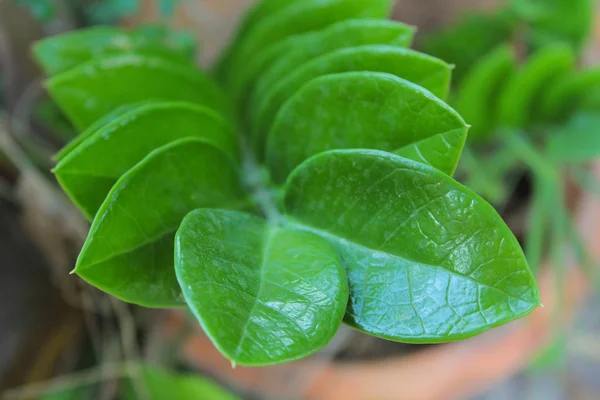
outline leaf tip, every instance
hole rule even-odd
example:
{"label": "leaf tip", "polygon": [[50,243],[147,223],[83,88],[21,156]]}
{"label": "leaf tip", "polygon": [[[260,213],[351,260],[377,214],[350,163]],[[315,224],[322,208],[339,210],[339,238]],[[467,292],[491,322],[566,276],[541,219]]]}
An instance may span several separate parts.
{"label": "leaf tip", "polygon": [[236,369],[237,363],[233,360],[231,360],[231,365],[232,369]]}

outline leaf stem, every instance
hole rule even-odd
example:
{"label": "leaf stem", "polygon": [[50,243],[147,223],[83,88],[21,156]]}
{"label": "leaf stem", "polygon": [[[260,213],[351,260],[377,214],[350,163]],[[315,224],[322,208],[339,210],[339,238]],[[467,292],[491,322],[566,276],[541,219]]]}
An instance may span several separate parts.
{"label": "leaf stem", "polygon": [[276,226],[282,225],[283,219],[278,207],[273,191],[269,184],[270,178],[268,170],[260,166],[248,145],[244,136],[240,134],[240,146],[242,154],[242,179],[243,183],[247,188],[254,203],[271,225]]}

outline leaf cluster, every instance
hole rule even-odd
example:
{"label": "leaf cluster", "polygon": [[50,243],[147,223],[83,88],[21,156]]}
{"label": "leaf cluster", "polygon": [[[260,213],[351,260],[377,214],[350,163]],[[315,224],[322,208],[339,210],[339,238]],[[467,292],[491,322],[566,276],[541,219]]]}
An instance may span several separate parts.
{"label": "leaf cluster", "polygon": [[[35,48],[38,59],[50,76],[46,88],[82,133],[58,154],[55,173],[62,187],[93,223],[74,272],[93,285],[125,301],[151,307],[189,306],[216,347],[235,364],[268,365],[306,357],[328,343],[342,322],[380,338],[413,343],[436,343],[464,339],[524,315],[540,304],[538,290],[518,242],[493,208],[482,198],[452,178],[469,130],[463,118],[444,101],[450,88],[452,66],[440,59],[409,49],[414,28],[385,19],[392,8],[392,0],[262,0],[246,15],[236,36],[212,72],[200,71],[181,58],[182,52],[162,45],[116,47],[110,33],[95,42],[86,40],[87,31],[46,39]],[[112,32],[119,37],[129,38],[132,33]]]}

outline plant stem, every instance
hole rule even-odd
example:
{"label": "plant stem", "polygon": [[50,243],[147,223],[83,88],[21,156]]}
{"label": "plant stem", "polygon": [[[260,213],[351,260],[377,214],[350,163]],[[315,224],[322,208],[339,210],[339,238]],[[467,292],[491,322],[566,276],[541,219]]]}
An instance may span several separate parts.
{"label": "plant stem", "polygon": [[242,151],[242,165],[243,173],[242,180],[244,184],[248,189],[251,197],[254,203],[260,210],[270,224],[274,226],[278,226],[282,224],[283,220],[275,199],[272,193],[273,191],[268,184],[270,180],[267,170],[261,167],[258,163],[254,155],[250,150],[244,137],[241,134],[240,147]]}

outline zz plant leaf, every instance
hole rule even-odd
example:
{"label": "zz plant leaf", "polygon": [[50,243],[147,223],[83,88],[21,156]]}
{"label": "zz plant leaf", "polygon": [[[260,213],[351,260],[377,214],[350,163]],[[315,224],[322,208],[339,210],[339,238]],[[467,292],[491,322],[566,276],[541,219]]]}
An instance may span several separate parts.
{"label": "zz plant leaf", "polygon": [[314,156],[296,169],[286,183],[284,201],[288,225],[316,233],[329,240],[339,251],[348,275],[350,298],[345,318],[346,322],[360,330],[389,339],[420,343],[431,343],[465,338],[514,319],[541,305],[534,280],[518,242],[492,207],[471,191],[435,169],[385,152],[362,150],[335,150]]}
{"label": "zz plant leaf", "polygon": [[231,156],[205,140],[188,138],[178,140],[156,149],[122,176],[107,195],[95,218],[74,270],[82,278],[109,293],[129,302],[152,307],[166,307],[184,304],[175,276],[173,264],[173,242],[175,233],[183,217],[195,208],[217,206],[234,209],[241,205],[243,195],[238,184],[237,170]]}
{"label": "zz plant leaf", "polygon": [[[286,227],[272,227],[263,219],[235,211],[202,209],[190,213],[184,220],[177,234],[175,248],[176,272],[185,298],[204,329],[222,353],[234,362],[246,365],[263,365],[303,358],[328,343],[341,324],[348,300],[348,282],[338,253],[330,243],[313,233]],[[270,342],[278,343],[276,347],[264,345]]]}
{"label": "zz plant leaf", "polygon": [[[266,160],[276,182],[283,182],[292,170],[303,161],[311,156],[330,149],[355,148],[371,148],[395,152],[405,156],[413,154],[418,161],[431,165],[450,175],[454,172],[465,141],[468,127],[462,118],[449,106],[421,87],[390,74],[370,72],[352,72],[329,75],[312,80],[295,94],[280,111],[268,138]],[[290,137],[298,138],[291,142]]]}
{"label": "zz plant leaf", "polygon": [[[436,343],[466,338],[525,315],[539,304],[539,293],[517,241],[490,205],[451,177],[462,150],[469,123],[443,101],[449,89],[452,66],[439,59],[406,48],[414,31],[405,25],[383,21],[393,3],[389,0],[262,0],[251,11],[214,71],[218,84],[204,72],[154,51],[150,56],[137,49],[88,58],[49,79],[47,87],[65,113],[83,133],[58,154],[55,172],[59,181],[93,223],[74,270],[84,280],[124,301],[151,307],[188,306],[217,348],[234,363],[254,366],[275,364],[306,357],[326,345],[343,322],[375,336],[403,342]],[[70,43],[68,35],[44,40],[44,49],[61,49],[52,42]]]}
{"label": "zz plant leaf", "polygon": [[[82,142],[59,162],[54,171],[62,187],[84,212],[89,219],[93,218],[109,191],[122,174],[126,172],[152,151],[159,147],[181,138],[194,137],[201,138],[227,153],[233,158],[237,151],[233,129],[218,114],[207,108],[187,103],[165,103],[158,102],[140,106],[105,125]],[[106,154],[118,154],[118,157],[106,157]],[[144,140],[139,140],[139,136],[142,131]]]}

